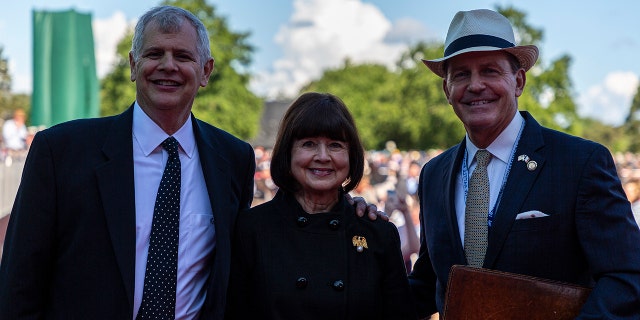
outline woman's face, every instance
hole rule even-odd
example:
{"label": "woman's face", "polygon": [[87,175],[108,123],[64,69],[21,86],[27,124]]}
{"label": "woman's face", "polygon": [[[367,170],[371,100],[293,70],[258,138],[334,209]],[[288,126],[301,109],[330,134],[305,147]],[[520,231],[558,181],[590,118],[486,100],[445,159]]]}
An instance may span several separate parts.
{"label": "woman's face", "polygon": [[349,173],[349,147],[347,142],[331,139],[324,137],[310,137],[301,139],[294,141],[292,149],[291,168],[292,175],[301,186],[304,193],[318,194],[330,194],[335,196],[338,189],[348,177]]}

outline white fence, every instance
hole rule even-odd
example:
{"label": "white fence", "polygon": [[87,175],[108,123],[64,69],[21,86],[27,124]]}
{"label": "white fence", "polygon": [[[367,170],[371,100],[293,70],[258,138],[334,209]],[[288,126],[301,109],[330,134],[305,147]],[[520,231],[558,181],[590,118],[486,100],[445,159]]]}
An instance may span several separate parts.
{"label": "white fence", "polygon": [[17,192],[25,162],[25,155],[20,154],[11,155],[7,154],[0,158],[1,161],[0,166],[0,218],[2,218],[10,213]]}

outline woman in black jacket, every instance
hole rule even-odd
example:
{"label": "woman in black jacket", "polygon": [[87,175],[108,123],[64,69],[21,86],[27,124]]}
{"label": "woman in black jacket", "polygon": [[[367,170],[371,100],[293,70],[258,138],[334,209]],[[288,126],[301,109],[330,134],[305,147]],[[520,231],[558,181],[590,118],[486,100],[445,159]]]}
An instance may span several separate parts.
{"label": "woman in black jacket", "polygon": [[353,189],[363,176],[364,152],[352,117],[342,101],[331,94],[305,93],[292,104],[286,113],[280,127],[271,163],[271,176],[279,189],[274,199],[241,213],[238,218],[234,237],[228,301],[227,319],[415,319],[397,228],[392,223],[378,219],[374,221],[357,217],[343,195]]}

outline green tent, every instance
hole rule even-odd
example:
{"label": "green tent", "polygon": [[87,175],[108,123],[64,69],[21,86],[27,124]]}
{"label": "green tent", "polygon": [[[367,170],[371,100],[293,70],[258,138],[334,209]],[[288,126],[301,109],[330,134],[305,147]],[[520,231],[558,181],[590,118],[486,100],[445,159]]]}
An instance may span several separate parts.
{"label": "green tent", "polygon": [[81,118],[97,117],[99,113],[99,83],[97,78],[91,20],[91,14],[79,13],[72,10],[55,12],[39,11],[33,10],[33,82],[32,105],[30,119],[32,125],[48,127],[69,120]]}

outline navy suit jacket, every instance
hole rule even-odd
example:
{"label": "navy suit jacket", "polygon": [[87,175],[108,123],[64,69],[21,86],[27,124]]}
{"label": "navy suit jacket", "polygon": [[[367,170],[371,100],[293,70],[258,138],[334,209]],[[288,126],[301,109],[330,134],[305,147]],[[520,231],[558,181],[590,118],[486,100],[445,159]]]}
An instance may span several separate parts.
{"label": "navy suit jacket", "polygon": [[[621,186],[614,162],[609,151],[599,144],[542,127],[526,112],[521,112],[526,122],[494,221],[489,235],[487,251],[483,267],[487,268],[592,286],[593,290],[581,313],[583,319],[638,319],[640,315],[640,231],[634,221],[629,203]],[[460,171],[465,149],[465,140],[425,164],[421,174],[419,192],[421,228],[421,250],[409,279],[417,302],[420,316],[443,311],[444,297],[450,269],[453,264],[467,264],[457,224],[454,198],[457,175]],[[550,216],[516,221],[516,214],[536,209]],[[521,154],[538,163],[534,170],[528,170],[525,162],[516,160]]]}
{"label": "navy suit jacket", "polygon": [[[76,120],[52,127],[37,134],[30,149],[8,227],[0,273],[0,319],[133,319],[133,309],[135,249],[135,221],[132,123],[133,107],[121,114],[104,118]],[[252,199],[255,162],[252,146],[221,130],[192,117],[194,133],[214,217],[216,246],[211,258],[211,275],[207,285],[207,298],[200,318],[222,319],[224,310],[229,273],[231,232],[238,212],[249,207]]]}

